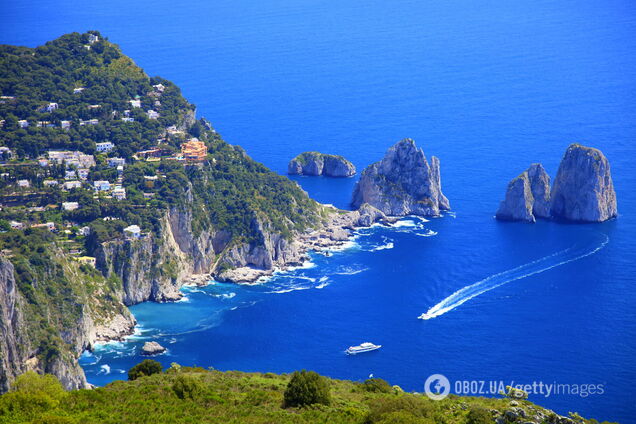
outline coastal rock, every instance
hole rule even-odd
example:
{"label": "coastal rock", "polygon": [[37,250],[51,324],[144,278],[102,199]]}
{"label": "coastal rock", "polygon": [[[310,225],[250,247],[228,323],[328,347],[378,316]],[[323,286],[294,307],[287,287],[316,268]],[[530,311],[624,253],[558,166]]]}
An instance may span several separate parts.
{"label": "coastal rock", "polygon": [[572,221],[593,222],[601,222],[617,216],[617,202],[610,170],[610,165],[607,159],[600,150],[572,143],[567,149],[559,167],[552,190],[551,213],[553,217]]}
{"label": "coastal rock", "polygon": [[288,174],[293,175],[302,175],[317,176],[322,175],[332,177],[349,177],[355,175],[356,169],[354,165],[348,160],[341,156],[325,154],[317,152],[305,152],[300,154],[291,160],[288,165]]}
{"label": "coastal rock", "polygon": [[540,163],[535,163],[530,166],[526,172],[527,172],[530,183],[532,195],[534,200],[533,207],[533,213],[535,217],[542,218],[550,218],[550,177]]}
{"label": "coastal rock", "polygon": [[351,204],[354,209],[366,203],[376,208],[387,215],[394,216],[416,215],[425,216],[434,216],[439,215],[440,211],[450,209],[449,201],[442,193],[439,159],[432,157],[430,166],[422,149],[417,148],[414,140],[406,138],[400,141],[389,149],[382,160],[367,167],[364,171],[354,190]]}
{"label": "coastal rock", "polygon": [[150,341],[152,342],[145,342],[142,348],[142,354],[145,355],[154,355],[162,353],[166,351],[166,348],[165,348],[158,343],[154,341]]}
{"label": "coastal rock", "polygon": [[535,217],[544,218],[550,218],[549,208],[550,206],[550,179],[545,170],[541,164],[536,163],[531,165],[528,169],[510,182],[508,186],[505,198],[501,203],[499,209],[496,214],[496,218],[502,220],[532,222],[536,221]]}

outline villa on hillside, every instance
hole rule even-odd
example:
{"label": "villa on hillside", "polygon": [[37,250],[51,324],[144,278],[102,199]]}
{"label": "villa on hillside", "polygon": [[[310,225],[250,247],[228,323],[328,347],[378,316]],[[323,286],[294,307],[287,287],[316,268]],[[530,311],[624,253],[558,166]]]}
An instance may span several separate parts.
{"label": "villa on hillside", "polygon": [[207,153],[207,147],[204,142],[199,141],[197,138],[193,138],[186,142],[181,144],[181,151],[184,158],[189,162],[200,162],[206,159]]}
{"label": "villa on hillside", "polygon": [[127,238],[138,239],[141,237],[141,230],[139,226],[137,225],[130,225],[123,230]]}

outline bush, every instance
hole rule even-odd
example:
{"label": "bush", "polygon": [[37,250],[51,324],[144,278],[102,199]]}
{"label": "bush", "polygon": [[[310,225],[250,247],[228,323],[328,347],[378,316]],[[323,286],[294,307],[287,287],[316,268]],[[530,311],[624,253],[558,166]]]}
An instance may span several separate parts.
{"label": "bush", "polygon": [[467,416],[467,424],[489,424],[493,422],[493,418],[490,412],[484,408],[479,406],[472,406]]}
{"label": "bush", "polygon": [[284,407],[298,407],[307,405],[318,404],[329,405],[331,401],[330,391],[328,383],[325,378],[315,372],[303,370],[294,372],[290,380],[284,393]]}
{"label": "bush", "polygon": [[153,374],[161,373],[163,369],[161,364],[155,360],[147,359],[136,365],[128,371],[128,379],[132,381],[144,376],[149,376]]}
{"label": "bush", "polygon": [[195,399],[204,391],[204,387],[202,383],[198,378],[188,375],[179,375],[175,380],[172,386],[172,389],[178,398],[183,399],[189,398],[190,399]]}
{"label": "bush", "polygon": [[366,422],[373,423],[384,423],[396,421],[394,422],[400,422],[397,417],[401,420],[406,416],[410,416],[411,422],[421,422],[425,419],[431,418],[434,411],[431,401],[411,395],[403,395],[399,396],[382,397],[372,400],[369,404],[370,412]]}
{"label": "bush", "polygon": [[378,378],[367,379],[362,385],[362,386],[365,391],[379,393],[392,393],[393,389],[388,382],[382,379]]}

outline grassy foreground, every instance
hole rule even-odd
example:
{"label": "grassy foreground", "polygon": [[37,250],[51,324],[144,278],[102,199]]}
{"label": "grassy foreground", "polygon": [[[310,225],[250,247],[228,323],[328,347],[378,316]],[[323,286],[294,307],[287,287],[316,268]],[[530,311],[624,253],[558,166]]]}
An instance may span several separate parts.
{"label": "grassy foreground", "polygon": [[567,418],[523,400],[450,396],[442,401],[434,401],[421,394],[408,393],[379,379],[373,379],[363,383],[319,377],[328,389],[328,405],[316,404],[300,407],[284,407],[288,400],[290,375],[211,371],[202,369],[174,366],[168,370],[148,376],[141,376],[132,381],[116,381],[102,388],[65,392],[53,376],[28,373],[18,379],[12,391],[0,397],[0,423],[36,423],[40,424],[95,423],[376,423],[390,424],[413,423],[463,423],[472,424],[499,423],[597,423],[572,414]]}

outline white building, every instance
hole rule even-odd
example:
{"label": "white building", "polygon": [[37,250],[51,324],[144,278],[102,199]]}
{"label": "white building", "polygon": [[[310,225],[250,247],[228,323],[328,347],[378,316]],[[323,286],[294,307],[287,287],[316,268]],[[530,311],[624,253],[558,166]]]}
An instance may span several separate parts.
{"label": "white building", "polygon": [[96,151],[99,152],[108,152],[114,148],[115,147],[113,143],[111,142],[99,142],[101,143],[96,143]]}
{"label": "white building", "polygon": [[117,200],[122,200],[126,199],[126,192],[125,188],[119,186],[115,188],[112,193],[113,197]]}
{"label": "white building", "polygon": [[48,112],[52,112],[57,109],[58,109],[58,104],[53,102],[50,102],[46,107],[46,111]]}
{"label": "white building", "polygon": [[141,106],[141,100],[135,99],[136,100],[131,100],[129,101],[132,107],[135,108],[140,108]]}
{"label": "white building", "polygon": [[87,179],[87,178],[89,174],[89,170],[85,168],[81,168],[77,170],[77,175],[80,179],[84,180]]}
{"label": "white building", "polygon": [[122,121],[125,122],[134,122],[134,118],[130,117],[122,117]]}
{"label": "white building", "polygon": [[3,146],[1,147],[0,148],[0,160],[3,159],[7,160],[11,158],[13,155],[13,153],[10,148],[6,147],[7,146]]}
{"label": "white building", "polygon": [[12,229],[16,229],[21,230],[25,228],[25,226],[23,223],[15,221],[10,221],[10,225]]}
{"label": "white building", "polygon": [[66,211],[71,211],[75,210],[79,208],[79,206],[78,202],[62,202],[62,208]]}
{"label": "white building", "polygon": [[30,183],[28,180],[24,179],[17,181],[17,185],[22,188],[28,188],[30,187]]}
{"label": "white building", "polygon": [[69,190],[77,188],[81,188],[81,182],[76,180],[74,181],[66,181],[64,184],[64,188],[67,190]]}
{"label": "white building", "polygon": [[43,183],[43,185],[47,187],[51,187],[59,185],[59,182],[56,180],[44,180]]}
{"label": "white building", "polygon": [[127,237],[135,239],[139,239],[141,235],[141,230],[139,226],[137,225],[131,225],[123,229]]}
{"label": "white building", "polygon": [[148,119],[157,119],[159,117],[159,113],[153,110],[149,110],[147,111]]}
{"label": "white building", "polygon": [[93,44],[99,41],[99,37],[97,35],[93,34],[89,34],[88,39],[90,44]]}
{"label": "white building", "polygon": [[61,123],[61,128],[64,129],[70,129],[71,125],[71,121],[66,120],[62,120]]}
{"label": "white building", "polygon": [[124,158],[118,157],[110,157],[112,158],[108,158],[107,161],[109,167],[113,167],[124,166],[126,162]]}
{"label": "white building", "polygon": [[88,226],[83,226],[85,227],[80,228],[78,232],[80,235],[85,236],[86,236],[90,235],[90,227]]}
{"label": "white building", "polygon": [[22,128],[27,128],[29,126],[29,122],[26,120],[19,120],[18,123],[19,127]]}
{"label": "white building", "polygon": [[76,94],[80,93],[84,90],[86,89],[83,87],[77,87],[79,88],[74,88],[73,93]]}
{"label": "white building", "polygon": [[110,182],[105,180],[94,181],[94,187],[96,191],[106,191],[110,190]]}
{"label": "white building", "polygon": [[161,84],[157,84],[152,86],[154,87],[156,91],[161,92],[163,92],[165,90],[165,86]]}

